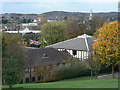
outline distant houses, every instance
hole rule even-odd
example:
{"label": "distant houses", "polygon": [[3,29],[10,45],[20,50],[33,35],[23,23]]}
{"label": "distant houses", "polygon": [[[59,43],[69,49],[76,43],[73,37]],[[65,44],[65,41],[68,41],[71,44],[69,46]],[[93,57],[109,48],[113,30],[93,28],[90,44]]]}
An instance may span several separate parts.
{"label": "distant houses", "polygon": [[40,33],[41,31],[40,30],[40,26],[37,21],[38,20],[34,19],[33,22],[29,23],[23,23],[11,25],[7,24],[1,25],[3,26],[2,30],[8,33],[18,33],[18,32],[22,34],[33,32],[31,33]]}
{"label": "distant houses", "polygon": [[47,22],[54,22],[54,20],[52,20],[48,19]]}
{"label": "distant houses", "polygon": [[23,23],[18,25],[22,27],[34,26],[38,26],[39,25],[35,22],[31,23]]}
{"label": "distant houses", "polygon": [[81,60],[87,59],[89,54],[92,50],[92,45],[95,40],[96,39],[91,36],[84,34],[75,38],[64,41],[51,45],[45,47],[45,48],[49,48],[50,47],[54,48],[59,51],[66,51],[74,57],[79,58]]}
{"label": "distant houses", "polygon": [[[16,25],[15,29],[16,28],[15,30],[6,30],[8,29],[7,25],[5,31],[8,33],[20,33],[24,35],[26,33],[31,33],[29,32],[36,33],[40,33],[41,31],[40,30],[36,30],[36,29],[38,25],[35,21],[35,19],[33,23],[23,23]],[[34,29],[35,29],[35,30],[34,31]]]}
{"label": "distant houses", "polygon": [[38,30],[28,30],[30,29],[26,27],[24,30],[18,31],[5,31],[8,33],[20,33],[24,35],[26,33],[31,33],[29,32],[36,33],[40,33],[42,31]]}

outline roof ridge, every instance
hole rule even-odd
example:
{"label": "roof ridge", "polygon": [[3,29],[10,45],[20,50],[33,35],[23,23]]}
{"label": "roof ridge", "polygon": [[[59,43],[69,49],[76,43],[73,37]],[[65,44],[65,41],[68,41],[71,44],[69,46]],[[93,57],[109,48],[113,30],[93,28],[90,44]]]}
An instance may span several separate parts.
{"label": "roof ridge", "polygon": [[89,50],[89,46],[88,45],[87,38],[85,38],[85,41],[88,52]]}
{"label": "roof ridge", "polygon": [[84,35],[77,36],[77,38],[94,38],[91,36],[86,34],[82,34]]}

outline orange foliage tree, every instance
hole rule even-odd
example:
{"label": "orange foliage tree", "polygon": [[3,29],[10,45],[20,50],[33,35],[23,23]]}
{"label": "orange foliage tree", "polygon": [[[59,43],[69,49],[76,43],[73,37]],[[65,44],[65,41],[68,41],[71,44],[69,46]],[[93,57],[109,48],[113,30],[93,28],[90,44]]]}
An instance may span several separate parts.
{"label": "orange foliage tree", "polygon": [[100,60],[102,64],[104,64],[107,66],[105,67],[112,65],[112,75],[114,78],[114,67],[116,64],[120,59],[120,49],[119,51],[120,44],[120,40],[119,42],[120,38],[120,26],[118,21],[113,21],[115,22],[111,22],[107,24],[106,22],[103,27],[98,30],[98,34],[99,33],[97,37],[97,41],[95,42],[94,42],[93,46],[93,50],[94,60],[97,61],[95,60]]}

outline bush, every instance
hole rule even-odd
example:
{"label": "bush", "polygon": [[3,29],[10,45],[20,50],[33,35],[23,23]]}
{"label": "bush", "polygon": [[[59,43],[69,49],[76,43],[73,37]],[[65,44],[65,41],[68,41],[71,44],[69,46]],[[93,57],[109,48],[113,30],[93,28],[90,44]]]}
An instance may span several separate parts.
{"label": "bush", "polygon": [[49,82],[54,82],[59,80],[56,78],[50,78],[46,79],[40,82],[44,83]]}
{"label": "bush", "polygon": [[89,76],[90,75],[90,71],[86,66],[85,62],[81,61],[71,64],[69,62],[66,67],[65,65],[61,66],[57,71],[56,69],[55,76],[53,76],[60,80],[67,79],[69,79],[83,76]]}
{"label": "bush", "polygon": [[[102,67],[99,73],[100,74],[106,74],[111,73],[112,69],[112,65],[111,65],[107,67],[104,66],[106,65],[102,65]],[[117,72],[119,71],[119,66],[117,64],[114,68],[114,71]]]}

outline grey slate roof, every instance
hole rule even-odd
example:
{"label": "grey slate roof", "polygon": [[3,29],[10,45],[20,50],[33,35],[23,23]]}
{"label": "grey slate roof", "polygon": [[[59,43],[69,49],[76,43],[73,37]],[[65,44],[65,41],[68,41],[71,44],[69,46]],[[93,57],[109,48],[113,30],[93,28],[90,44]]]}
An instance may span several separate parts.
{"label": "grey slate roof", "polygon": [[[71,56],[71,55],[66,52],[61,52],[53,48],[26,48],[26,51],[24,60],[26,64],[26,67],[30,67],[40,65],[38,66],[47,65],[55,65],[59,63],[61,63],[65,60],[69,60],[67,58]],[[43,58],[43,54],[45,54],[50,58]]]}
{"label": "grey slate roof", "polygon": [[[92,50],[92,45],[94,41],[94,38],[85,34],[80,36],[79,36],[76,38],[71,39],[57,43],[52,45],[46,46],[46,48],[50,47],[60,49],[66,49],[75,50],[88,51],[86,43],[87,45],[88,42],[88,46],[89,50]],[[86,41],[85,40],[86,37]],[[87,43],[85,42],[87,41]]]}

